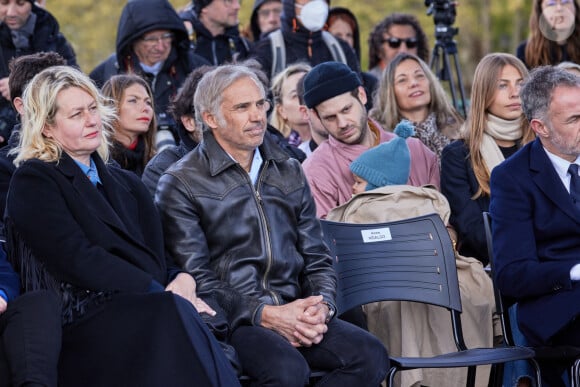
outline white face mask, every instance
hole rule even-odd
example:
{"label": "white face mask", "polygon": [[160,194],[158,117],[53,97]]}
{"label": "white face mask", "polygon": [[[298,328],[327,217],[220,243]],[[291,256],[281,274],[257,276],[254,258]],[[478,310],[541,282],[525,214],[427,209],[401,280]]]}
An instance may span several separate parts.
{"label": "white face mask", "polygon": [[301,8],[300,15],[297,17],[305,28],[312,32],[320,31],[324,26],[326,22],[328,15],[329,9],[328,5],[325,0],[315,0],[303,5],[295,4],[296,7]]}

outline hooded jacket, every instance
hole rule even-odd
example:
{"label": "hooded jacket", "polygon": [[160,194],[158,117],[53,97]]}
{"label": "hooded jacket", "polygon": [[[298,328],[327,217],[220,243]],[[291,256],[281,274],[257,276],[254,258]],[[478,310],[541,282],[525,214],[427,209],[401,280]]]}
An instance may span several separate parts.
{"label": "hooded jacket", "polygon": [[[294,9],[295,0],[282,0],[283,8],[283,12],[281,18],[281,28],[285,45],[286,55],[286,65],[301,61],[306,62],[313,66],[323,62],[332,61],[333,57],[329,49],[323,40],[321,31],[311,32],[301,25],[296,17]],[[257,59],[264,69],[272,69],[272,52],[271,41],[268,39],[262,39],[255,44],[249,56]],[[339,39],[338,40],[347,59],[347,63],[352,70],[360,74],[360,66],[354,51],[346,42]]]}
{"label": "hooded jacket", "polygon": [[251,16],[250,21],[250,28],[254,43],[262,38],[263,36],[258,23],[258,11],[262,5],[268,2],[283,2],[280,0],[255,0],[253,7]]}
{"label": "hooded jacket", "polygon": [[[0,23],[0,79],[8,77],[9,73],[8,63],[14,58],[39,52],[55,52],[61,55],[66,61],[68,65],[78,67],[75,53],[72,47],[60,31],[59,23],[54,16],[44,9],[37,6],[33,2],[32,7],[32,11],[36,16],[36,20],[33,33],[30,39],[30,46],[26,49],[20,49],[16,48],[12,40],[10,28],[5,23]],[[0,134],[7,142],[10,132],[17,121],[16,114],[9,101],[0,95]]]}
{"label": "hooded jacket", "polygon": [[180,13],[181,19],[191,22],[193,29],[191,44],[195,53],[204,58],[213,65],[219,65],[230,62],[247,58],[250,50],[250,46],[249,42],[240,36],[238,26],[226,28],[224,34],[213,36],[207,28],[200,21],[193,10],[188,10]]}
{"label": "hooded jacket", "polygon": [[[118,26],[116,42],[116,52],[100,64],[89,74],[100,88],[112,75],[127,73],[137,73],[148,81],[152,89],[154,96],[155,111],[158,117],[158,122],[163,122],[168,120],[167,108],[171,98],[175,95],[187,76],[193,69],[208,63],[202,58],[194,54],[189,45],[189,39],[183,23],[170,3],[165,0],[134,0],[128,2],[122,12]],[[144,72],[140,65],[139,60],[132,47],[134,42],[146,33],[154,30],[170,30],[174,35],[171,52],[156,77],[152,74]],[[170,128],[177,140],[178,136],[171,118]],[[166,114],[165,120],[159,118],[161,113]]]}

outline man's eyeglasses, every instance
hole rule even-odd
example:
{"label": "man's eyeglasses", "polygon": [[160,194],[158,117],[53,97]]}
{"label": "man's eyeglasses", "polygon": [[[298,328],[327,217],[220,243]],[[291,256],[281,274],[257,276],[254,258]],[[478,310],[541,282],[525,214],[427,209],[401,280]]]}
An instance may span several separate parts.
{"label": "man's eyeglasses", "polygon": [[387,43],[391,48],[396,49],[400,47],[402,43],[405,43],[406,47],[410,49],[416,48],[418,46],[418,42],[417,38],[413,38],[401,39],[393,37],[382,39],[382,43]]}
{"label": "man's eyeglasses", "polygon": [[241,6],[242,4],[242,0],[223,0],[223,2],[227,7],[231,7],[232,6],[236,3]]}
{"label": "man's eyeglasses", "polygon": [[282,11],[282,8],[275,8],[273,9],[262,9],[258,10],[258,15],[263,18],[268,18],[272,14],[277,17],[281,15]]}
{"label": "man's eyeglasses", "polygon": [[153,36],[143,37],[141,40],[146,43],[146,44],[151,46],[155,45],[159,42],[166,43],[170,43],[173,39],[175,34],[171,33],[166,33],[160,36]]}

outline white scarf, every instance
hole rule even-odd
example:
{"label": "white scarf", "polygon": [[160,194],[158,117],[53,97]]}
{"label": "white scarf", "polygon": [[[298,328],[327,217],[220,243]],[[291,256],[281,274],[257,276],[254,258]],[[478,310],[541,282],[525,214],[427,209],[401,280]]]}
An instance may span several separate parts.
{"label": "white scarf", "polygon": [[513,120],[505,120],[488,113],[486,116],[486,127],[484,131],[480,150],[484,161],[490,173],[498,165],[504,161],[504,157],[495,140],[496,139],[501,140],[516,141],[522,138],[522,132],[520,128],[521,122],[520,118]]}

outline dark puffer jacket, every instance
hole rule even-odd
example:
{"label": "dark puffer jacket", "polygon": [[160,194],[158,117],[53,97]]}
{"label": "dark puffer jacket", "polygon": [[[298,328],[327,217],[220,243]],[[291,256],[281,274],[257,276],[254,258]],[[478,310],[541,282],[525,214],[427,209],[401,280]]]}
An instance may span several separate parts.
{"label": "dark puffer jacket", "polygon": [[[72,47],[60,31],[59,25],[54,16],[45,10],[33,4],[32,11],[36,16],[36,21],[33,34],[30,39],[30,46],[26,49],[20,49],[16,48],[12,40],[10,28],[5,23],[0,23],[0,79],[8,77],[9,73],[8,63],[13,58],[40,52],[55,52],[61,55],[66,61],[68,65],[78,67],[75,53]],[[0,134],[7,142],[10,132],[17,121],[16,114],[9,101],[0,96]]]}
{"label": "dark puffer jacket", "polygon": [[[281,28],[285,45],[286,55],[286,65],[300,61],[308,63],[313,66],[323,62],[332,61],[333,57],[330,50],[323,40],[321,31],[311,32],[302,26],[296,18],[294,10],[294,0],[283,0],[283,12],[281,18]],[[272,49],[270,39],[262,39],[255,44],[252,49],[250,55],[258,60],[269,77],[272,66]],[[347,61],[347,63],[352,70],[360,74],[360,65],[353,49],[345,42],[338,39]]]}
{"label": "dark puffer jacket", "polygon": [[314,201],[299,162],[290,158],[267,136],[259,148],[263,161],[257,183],[253,185],[247,173],[220,147],[211,131],[205,131],[203,142],[167,171],[160,179],[155,200],[161,214],[169,257],[195,276],[199,293],[214,293],[227,314],[231,330],[240,325],[251,325],[262,305],[281,305],[296,299],[319,294],[328,302],[335,304],[336,279],[328,249],[322,240],[322,230],[316,216]]}
{"label": "dark puffer jacket", "polygon": [[[155,107],[159,126],[166,122],[170,126],[176,140],[179,138],[173,120],[167,112],[167,108],[171,99],[175,95],[187,76],[193,69],[208,63],[202,58],[194,54],[190,47],[187,32],[181,20],[170,3],[165,0],[134,0],[128,2],[122,12],[118,26],[116,42],[116,53],[97,66],[89,75],[100,88],[112,75],[127,73],[136,73],[144,77],[149,83],[153,91]],[[161,70],[156,77],[152,74],[144,72],[140,65],[139,60],[132,47],[134,42],[144,34],[154,30],[168,30],[174,33],[174,38],[171,51]]]}

